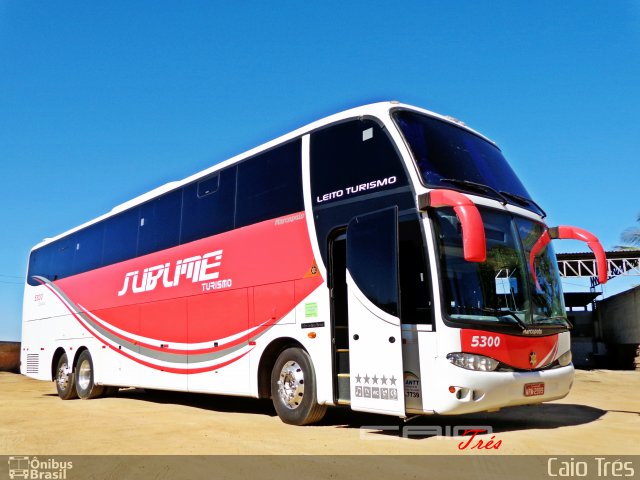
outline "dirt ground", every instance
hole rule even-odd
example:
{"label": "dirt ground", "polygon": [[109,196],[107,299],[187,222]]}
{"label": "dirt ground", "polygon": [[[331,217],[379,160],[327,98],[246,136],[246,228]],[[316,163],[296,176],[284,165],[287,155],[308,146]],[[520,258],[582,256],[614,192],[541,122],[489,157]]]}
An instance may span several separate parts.
{"label": "dirt ground", "polygon": [[[543,405],[509,408],[498,412],[451,417],[421,417],[405,424],[392,417],[355,413],[345,409],[330,409],[322,423],[316,426],[300,427],[284,425],[275,414],[270,402],[243,398],[145,391],[133,389],[121,390],[117,396],[103,399],[62,401],[57,397],[53,383],[36,381],[13,373],[0,373],[0,455],[33,454],[41,455],[130,454],[252,454],[271,455],[298,454],[343,455],[347,454],[450,455],[482,453],[478,448],[458,449],[467,437],[434,435],[438,428],[444,433],[457,426],[490,426],[494,433],[477,436],[485,443],[493,437],[494,446],[500,440],[499,449],[491,449],[491,454],[584,455],[631,455],[640,454],[640,372],[624,371],[578,371],[572,392],[565,399]],[[410,438],[401,438],[402,430]]]}

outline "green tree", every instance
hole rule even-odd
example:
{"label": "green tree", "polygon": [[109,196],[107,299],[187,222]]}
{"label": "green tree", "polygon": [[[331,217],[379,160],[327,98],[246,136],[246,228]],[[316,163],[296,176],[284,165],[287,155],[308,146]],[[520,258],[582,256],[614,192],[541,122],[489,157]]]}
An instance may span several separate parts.
{"label": "green tree", "polygon": [[[623,243],[622,245],[618,245],[614,248],[617,250],[636,250],[640,249],[640,227],[634,226],[636,227],[630,227],[623,231],[620,238]],[[640,223],[640,213],[636,220]]]}

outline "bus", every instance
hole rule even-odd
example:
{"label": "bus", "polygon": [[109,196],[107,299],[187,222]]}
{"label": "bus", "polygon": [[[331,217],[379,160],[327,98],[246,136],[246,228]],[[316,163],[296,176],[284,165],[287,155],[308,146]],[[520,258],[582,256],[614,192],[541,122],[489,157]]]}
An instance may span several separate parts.
{"label": "bus", "polygon": [[401,417],[431,414],[462,414],[555,400],[568,395],[573,379],[570,338],[559,273],[551,240],[567,238],[585,241],[597,257],[600,282],[607,281],[606,257],[597,237],[574,226],[546,227],[542,208],[533,200],[495,143],[456,119],[394,101],[361,106],[324,118],[180,181],[169,183],[112,209],[104,215],[39,244],[30,251],[24,297],[21,372],[35,379],[54,381],[60,399],[90,399],[112,394],[123,386],[272,399],[277,414],[285,423],[303,425],[320,421],[328,406],[346,405],[353,410]]}

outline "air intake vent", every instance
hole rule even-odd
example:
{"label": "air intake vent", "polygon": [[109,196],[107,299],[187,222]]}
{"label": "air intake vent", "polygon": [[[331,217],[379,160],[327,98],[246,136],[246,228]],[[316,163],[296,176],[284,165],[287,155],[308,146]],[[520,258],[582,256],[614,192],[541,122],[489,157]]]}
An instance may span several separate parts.
{"label": "air intake vent", "polygon": [[39,354],[27,354],[27,360],[26,373],[37,374],[39,373]]}

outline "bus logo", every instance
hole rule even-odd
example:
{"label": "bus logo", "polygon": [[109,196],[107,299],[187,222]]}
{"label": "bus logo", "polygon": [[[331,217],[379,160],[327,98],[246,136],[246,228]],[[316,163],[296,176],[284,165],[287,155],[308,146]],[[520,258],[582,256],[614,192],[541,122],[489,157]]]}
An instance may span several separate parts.
{"label": "bus logo", "polygon": [[531,352],[529,356],[529,362],[531,366],[532,367],[534,367],[536,365],[537,361],[537,356],[536,352]]}
{"label": "bus logo", "polygon": [[10,456],[8,460],[9,468],[9,478],[13,480],[17,478],[32,479],[59,479],[63,480],[67,478],[67,470],[73,469],[73,462],[69,461],[60,461],[53,458],[48,458],[44,460],[40,460],[36,457],[31,458],[28,456]]}
{"label": "bus logo", "polygon": [[29,478],[29,457],[25,456],[10,456],[8,460],[9,470],[9,479],[22,478]]}
{"label": "bus logo", "polygon": [[124,278],[124,283],[121,289],[118,293],[118,296],[124,296],[129,290],[131,286],[131,292],[135,294],[154,290],[160,282],[164,288],[169,288],[178,286],[181,278],[191,279],[193,283],[213,281],[219,277],[219,271],[212,271],[220,266],[223,253],[223,250],[218,250],[201,255],[190,257],[182,260],[178,260],[173,267],[168,263],[145,268],[141,275],[139,270],[127,273]]}

